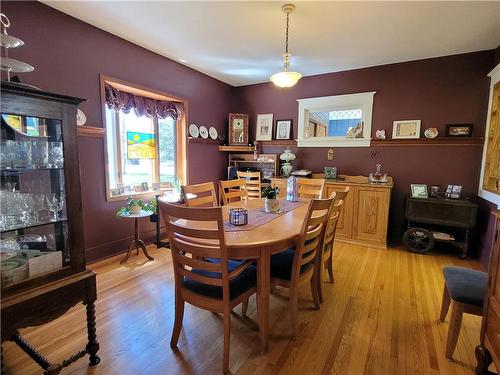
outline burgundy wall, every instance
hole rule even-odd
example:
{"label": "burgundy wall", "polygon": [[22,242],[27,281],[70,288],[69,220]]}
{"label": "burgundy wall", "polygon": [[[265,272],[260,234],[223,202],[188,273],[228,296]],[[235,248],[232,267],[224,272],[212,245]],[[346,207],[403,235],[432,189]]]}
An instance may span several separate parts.
{"label": "burgundy wall", "polygon": [[[303,98],[375,91],[372,125],[372,134],[377,129],[385,129],[390,138],[393,120],[422,119],[422,131],[429,127],[438,127],[441,136],[445,133],[445,124],[450,123],[474,123],[473,134],[476,138],[484,136],[487,109],[489,80],[486,75],[493,68],[494,54],[493,50],[474,53],[416,61],[306,77],[291,89],[280,89],[269,83],[245,86],[237,89],[238,97],[234,100],[232,110],[250,114],[252,138],[254,131],[256,113],[274,113],[274,119],[293,119],[293,137],[297,136],[297,99]],[[457,147],[424,147],[334,148],[334,161],[326,160],[327,148],[295,148],[297,159],[295,167],[311,169],[315,172],[322,172],[324,166],[336,166],[341,174],[366,175],[375,170],[375,163],[381,163],[383,172],[393,176],[395,181],[391,203],[389,237],[392,243],[399,242],[404,226],[404,199],[411,183],[420,183],[441,185],[454,184],[462,185],[466,195],[476,196],[479,180],[482,148],[469,146]],[[264,147],[263,151],[281,153],[283,148]],[[481,226],[486,219],[482,209]],[[482,239],[484,229],[482,228],[477,238]],[[371,155],[371,151],[376,151],[376,156]],[[481,243],[476,243],[476,247],[482,247]]]}
{"label": "burgundy wall", "polygon": [[[35,72],[20,75],[24,82],[32,84],[49,91],[81,97],[88,100],[80,107],[87,115],[87,125],[102,127],[99,74],[107,75],[188,99],[189,109],[187,121],[214,127],[225,132],[231,94],[234,88],[210,77],[126,41],[37,2],[2,2],[2,10],[10,19],[12,24],[9,33],[23,39],[26,45],[11,52],[10,56],[28,62],[36,68]],[[113,215],[122,203],[106,203],[105,196],[104,148],[102,140],[93,138],[80,138],[79,144],[81,168],[85,247],[87,251],[87,260],[93,260],[125,249],[132,234],[132,222],[119,220]],[[188,177],[192,183],[223,178],[225,155],[219,153],[214,145],[194,144],[188,147]],[[154,226],[144,224],[144,229],[151,230]]]}

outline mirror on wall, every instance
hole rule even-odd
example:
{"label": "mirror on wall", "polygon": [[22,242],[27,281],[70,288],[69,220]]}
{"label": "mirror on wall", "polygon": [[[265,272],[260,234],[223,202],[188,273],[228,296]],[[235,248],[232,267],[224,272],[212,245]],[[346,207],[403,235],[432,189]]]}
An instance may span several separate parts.
{"label": "mirror on wall", "polygon": [[332,96],[302,99],[298,99],[299,105],[299,112],[298,147],[329,147],[333,146],[342,147],[364,147],[369,146],[371,133],[371,120],[373,104],[373,97],[375,92],[364,93]]}

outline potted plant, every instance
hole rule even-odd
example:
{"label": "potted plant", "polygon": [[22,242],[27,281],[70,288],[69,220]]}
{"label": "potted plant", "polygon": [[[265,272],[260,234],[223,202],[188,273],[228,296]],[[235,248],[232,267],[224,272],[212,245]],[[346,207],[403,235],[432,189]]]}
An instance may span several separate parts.
{"label": "potted plant", "polygon": [[148,211],[152,211],[150,212],[156,213],[156,202],[154,199],[151,201],[146,203],[140,199],[135,199],[130,196],[127,199],[127,205],[119,209],[116,214],[117,217],[124,216],[132,214],[137,214],[141,212],[141,210]]}
{"label": "potted plant", "polygon": [[269,187],[264,188],[262,192],[263,197],[264,195],[265,201],[265,212],[275,212],[279,211],[280,207],[278,195],[280,190],[278,187],[273,187],[267,186]]}

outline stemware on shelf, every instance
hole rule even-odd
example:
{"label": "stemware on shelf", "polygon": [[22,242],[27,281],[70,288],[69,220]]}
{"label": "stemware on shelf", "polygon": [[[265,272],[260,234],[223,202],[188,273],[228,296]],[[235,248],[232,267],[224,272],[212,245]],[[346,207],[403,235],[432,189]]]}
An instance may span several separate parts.
{"label": "stemware on shelf", "polygon": [[42,168],[47,167],[48,163],[48,143],[44,140],[34,140],[31,142],[32,160],[32,168]]}
{"label": "stemware on shelf", "polygon": [[50,200],[47,196],[46,198],[48,205],[48,210],[52,212],[53,216],[54,217],[50,220],[54,222],[58,221],[58,213],[63,210],[64,204],[64,195],[62,194],[61,193],[58,199],[57,194],[53,193],[51,198]]}
{"label": "stemware on shelf", "polygon": [[0,162],[1,168],[8,169],[12,168],[16,152],[16,143],[12,140],[8,140],[2,139],[1,142],[0,156],[1,156]]}
{"label": "stemware on shelf", "polygon": [[64,163],[63,151],[63,147],[62,142],[50,142],[49,145],[49,167],[54,168],[62,168]]}
{"label": "stemware on shelf", "polygon": [[14,168],[29,168],[31,165],[31,142],[22,140],[15,142],[16,146],[16,150],[14,160]]}

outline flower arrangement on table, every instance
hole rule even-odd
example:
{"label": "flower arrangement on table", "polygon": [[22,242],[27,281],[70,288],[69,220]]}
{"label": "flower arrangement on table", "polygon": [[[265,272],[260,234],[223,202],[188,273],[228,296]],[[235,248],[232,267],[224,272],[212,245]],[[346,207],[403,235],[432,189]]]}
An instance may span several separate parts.
{"label": "flower arrangement on table", "polygon": [[279,198],[278,197],[280,189],[277,187],[273,187],[267,186],[269,187],[265,187],[262,191],[262,195],[265,199],[265,211],[268,212],[279,212],[280,208]]}

